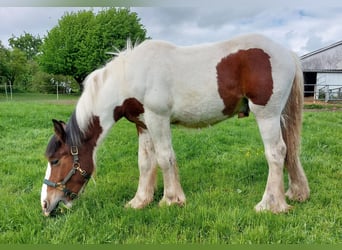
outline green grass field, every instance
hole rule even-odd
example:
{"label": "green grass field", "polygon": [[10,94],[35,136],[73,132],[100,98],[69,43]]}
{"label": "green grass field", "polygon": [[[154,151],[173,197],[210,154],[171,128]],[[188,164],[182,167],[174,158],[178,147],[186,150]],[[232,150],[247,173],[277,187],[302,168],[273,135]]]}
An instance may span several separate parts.
{"label": "green grass field", "polygon": [[287,214],[255,213],[253,207],[261,198],[265,187],[268,170],[264,156],[263,147],[254,118],[241,119],[233,118],[215,126],[204,129],[173,128],[173,142],[180,169],[181,182],[187,197],[187,205],[181,208],[176,206],[159,208],[157,204],[163,193],[162,180],[160,173],[154,202],[143,210],[124,209],[124,204],[134,196],[138,181],[137,154],[137,134],[134,126],[128,122],[123,120],[116,124],[98,151],[97,162],[96,184],[90,180],[85,193],[74,204],[72,209],[57,217],[45,218],[42,214],[40,206],[40,191],[46,168],[44,153],[46,145],[52,133],[52,118],[67,120],[74,108],[75,98],[68,98],[55,102],[55,96],[42,96],[38,98],[23,96],[13,101],[0,101],[0,243],[201,243],[239,243],[243,244],[272,243],[342,243],[342,181],[342,111],[305,112],[302,142],[302,152],[301,159],[309,180],[311,191],[311,199],[305,203],[289,202],[295,208]]}

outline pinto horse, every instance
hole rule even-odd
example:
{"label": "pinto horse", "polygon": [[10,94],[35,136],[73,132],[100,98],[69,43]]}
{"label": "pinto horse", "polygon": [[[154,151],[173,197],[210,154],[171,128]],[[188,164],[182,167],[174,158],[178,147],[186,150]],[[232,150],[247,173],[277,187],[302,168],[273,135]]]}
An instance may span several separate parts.
{"label": "pinto horse", "polygon": [[[68,123],[53,120],[55,134],[51,138],[46,151],[48,164],[41,194],[41,203],[43,212],[47,217],[62,201],[67,207],[71,207],[73,201],[85,187],[95,168],[96,149],[111,128],[120,118],[125,117],[136,125],[139,137],[138,163],[140,172],[138,188],[134,198],[125,205],[134,208],[143,208],[153,200],[157,166],[162,169],[164,186],[164,192],[160,204],[170,205],[174,204],[183,205],[186,199],[180,183],[175,154],[172,146],[170,124],[180,124],[191,127],[205,127],[233,116],[246,117],[251,110],[255,116],[263,142],[269,170],[266,188],[261,200],[255,207],[256,211],[286,212],[292,207],[287,204],[285,196],[292,200],[305,201],[309,196],[309,185],[299,158],[300,136],[302,120],[303,90],[303,76],[298,58],[293,53],[265,37],[257,34],[239,36],[231,40],[212,44],[178,47],[167,42],[148,40],[135,47],[129,46],[103,67],[91,73],[84,82],[84,90]],[[289,177],[289,190],[284,192],[283,168],[285,164]]]}

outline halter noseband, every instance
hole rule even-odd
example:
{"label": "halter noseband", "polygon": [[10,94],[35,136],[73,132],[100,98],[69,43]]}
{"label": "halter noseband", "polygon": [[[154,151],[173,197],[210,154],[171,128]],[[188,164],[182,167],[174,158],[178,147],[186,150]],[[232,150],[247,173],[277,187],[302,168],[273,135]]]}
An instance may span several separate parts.
{"label": "halter noseband", "polygon": [[90,179],[91,175],[92,174],[88,174],[85,170],[81,169],[79,161],[78,152],[78,147],[76,146],[71,146],[71,151],[70,149],[71,154],[73,157],[73,164],[72,168],[67,175],[63,180],[63,181],[55,183],[46,179],[45,178],[43,183],[49,186],[57,189],[63,192],[65,196],[69,196],[72,200],[78,197],[78,193],[75,193],[70,190],[66,188],[66,184],[76,172],[77,171],[79,171],[86,181],[86,182]]}

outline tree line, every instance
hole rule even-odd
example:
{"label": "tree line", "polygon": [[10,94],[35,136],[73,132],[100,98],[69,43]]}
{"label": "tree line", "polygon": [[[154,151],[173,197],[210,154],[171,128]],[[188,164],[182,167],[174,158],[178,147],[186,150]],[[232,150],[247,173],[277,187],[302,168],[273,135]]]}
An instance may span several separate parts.
{"label": "tree line", "polygon": [[67,12],[59,19],[58,24],[49,31],[45,37],[41,38],[25,32],[18,37],[13,35],[8,41],[10,48],[6,48],[0,41],[0,92],[3,92],[1,88],[10,87],[17,91],[48,93],[54,93],[56,90],[56,84],[59,84],[60,89],[67,92],[71,91],[76,92],[82,90],[82,82],[88,74],[97,68],[103,65],[113,57],[109,52],[114,52],[125,48],[127,39],[134,41],[142,42],[147,39],[145,27],[141,24],[140,19],[136,13],[124,8],[107,8],[95,13],[91,10],[84,10],[76,12]]}

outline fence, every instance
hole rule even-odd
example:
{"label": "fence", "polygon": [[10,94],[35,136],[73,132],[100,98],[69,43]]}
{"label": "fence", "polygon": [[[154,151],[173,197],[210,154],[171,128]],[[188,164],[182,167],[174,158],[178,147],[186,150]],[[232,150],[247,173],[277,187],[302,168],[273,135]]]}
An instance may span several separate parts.
{"label": "fence", "polygon": [[0,92],[1,94],[3,88],[5,93],[6,99],[7,100],[9,100],[9,97],[11,101],[13,98],[12,90],[12,86],[11,84],[7,85],[8,84],[1,85],[0,83]]}
{"label": "fence", "polygon": [[[313,97],[315,101],[316,100],[327,102],[340,101],[342,101],[342,85],[340,84],[327,84],[323,85],[311,84],[305,84],[304,87],[304,96],[307,97]],[[3,89],[4,90],[6,97],[7,100],[12,100],[12,86],[10,85],[4,84],[6,85],[0,85],[0,92],[1,94]],[[58,98],[58,86],[57,84],[57,100]],[[64,88],[65,86],[60,85]],[[66,92],[67,88],[65,88]],[[69,93],[71,92],[67,92],[65,93]]]}
{"label": "fence", "polygon": [[326,101],[324,102],[338,101],[342,101],[342,85],[340,84],[327,84],[323,85],[309,84],[305,84],[304,87],[304,95],[308,97],[309,96],[313,96],[315,100]]}

